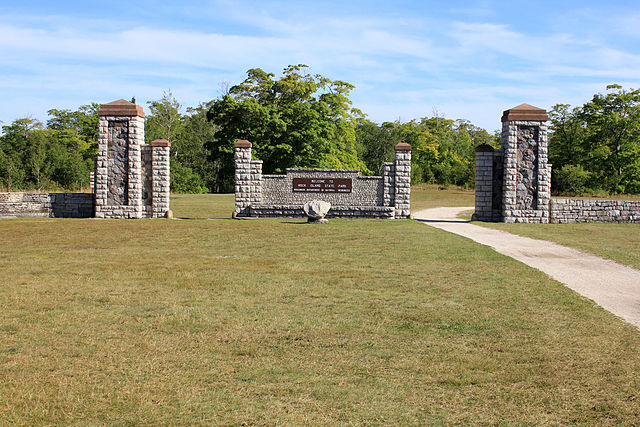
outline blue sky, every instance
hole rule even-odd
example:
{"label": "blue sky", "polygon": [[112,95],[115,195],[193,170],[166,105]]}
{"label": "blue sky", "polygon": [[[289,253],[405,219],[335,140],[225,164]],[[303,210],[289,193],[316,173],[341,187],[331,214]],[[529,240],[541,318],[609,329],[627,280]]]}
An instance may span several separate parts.
{"label": "blue sky", "polygon": [[408,120],[438,114],[452,119],[464,118],[490,131],[499,128],[502,111],[524,102],[546,109],[557,103],[581,104],[613,82],[629,88],[640,88],[640,3],[636,1],[408,1],[174,1],[24,1],[3,0],[0,4],[0,119],[5,125],[20,117],[31,117],[46,121],[48,108],[76,108],[83,104],[135,97],[145,108],[147,101],[161,98],[164,90],[170,90],[185,108],[218,97],[225,82],[236,84],[243,80],[248,69],[258,67],[278,75],[287,64],[308,64],[311,72],[355,84],[351,100],[374,121]]}

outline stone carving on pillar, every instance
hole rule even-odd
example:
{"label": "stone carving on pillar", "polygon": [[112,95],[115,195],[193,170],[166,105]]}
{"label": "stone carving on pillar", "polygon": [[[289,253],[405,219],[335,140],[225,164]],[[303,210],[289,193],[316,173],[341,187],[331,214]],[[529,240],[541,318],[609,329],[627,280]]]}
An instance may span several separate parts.
{"label": "stone carving on pillar", "polygon": [[101,106],[99,110],[99,127],[98,150],[95,175],[95,217],[100,218],[139,218],[143,217],[141,162],[141,148],[144,143],[144,119],[145,115],[141,107],[124,100],[118,100]]}

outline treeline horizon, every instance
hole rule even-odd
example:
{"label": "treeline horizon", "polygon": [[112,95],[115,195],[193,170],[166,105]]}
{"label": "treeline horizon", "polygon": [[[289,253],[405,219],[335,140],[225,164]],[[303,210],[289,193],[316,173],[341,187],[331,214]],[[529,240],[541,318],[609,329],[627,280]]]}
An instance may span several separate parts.
{"label": "treeline horizon", "polygon": [[[249,70],[245,81],[229,88],[218,98],[184,110],[169,89],[159,100],[148,102],[146,107],[145,142],[163,138],[171,142],[171,191],[178,193],[233,192],[233,143],[238,139],[249,139],[253,144],[253,157],[263,161],[263,173],[283,173],[291,167],[344,168],[360,169],[362,175],[380,175],[383,161],[393,161],[395,145],[402,140],[412,145],[412,184],[426,183],[474,188],[475,147],[484,143],[500,148],[499,135],[490,133],[466,120],[429,116],[405,122],[391,121],[378,124],[367,119],[365,114],[351,106],[349,95],[354,86],[345,82],[307,73],[304,65],[288,66],[279,78],[258,68]],[[613,85],[607,87],[607,95],[596,94],[591,101],[580,107],[557,104],[550,110],[549,159],[553,166],[552,187],[553,192],[571,195],[594,194],[640,194],[640,92]],[[87,189],[97,150],[99,103],[92,103],[73,110],[50,109],[46,124],[31,118],[22,118],[2,127],[0,138],[0,190],[74,191]]]}

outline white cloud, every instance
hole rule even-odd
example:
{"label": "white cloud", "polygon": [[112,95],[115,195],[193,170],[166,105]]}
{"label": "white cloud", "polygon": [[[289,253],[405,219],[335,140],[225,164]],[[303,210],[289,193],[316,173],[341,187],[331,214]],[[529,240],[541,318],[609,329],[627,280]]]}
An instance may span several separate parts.
{"label": "white cloud", "polygon": [[[196,18],[209,25],[164,25],[124,19],[53,16],[0,16],[0,100],[13,99],[12,103],[0,102],[0,118],[6,122],[39,108],[73,108],[92,101],[106,101],[135,95],[140,103],[161,97],[163,89],[171,88],[182,105],[193,105],[217,96],[220,81],[240,82],[248,68],[258,67],[274,73],[291,63],[305,63],[311,66],[311,71],[355,84],[354,104],[377,121],[427,116],[435,105],[451,118],[465,118],[491,129],[503,110],[524,101],[544,108],[559,102],[586,99],[609,83],[624,81],[635,87],[640,86],[640,56],[636,48],[610,41],[597,27],[586,37],[570,25],[562,27],[561,32],[525,31],[513,24],[482,21],[496,12],[483,1],[464,13],[471,21],[460,21],[461,11],[457,11],[457,23],[433,16],[379,16],[342,14],[340,18],[320,7],[312,13],[305,7],[294,7],[281,14],[283,6],[275,12],[262,3],[219,1],[207,9],[191,6],[181,12],[181,18]],[[618,32],[638,36],[640,14],[607,18],[621,23]]]}

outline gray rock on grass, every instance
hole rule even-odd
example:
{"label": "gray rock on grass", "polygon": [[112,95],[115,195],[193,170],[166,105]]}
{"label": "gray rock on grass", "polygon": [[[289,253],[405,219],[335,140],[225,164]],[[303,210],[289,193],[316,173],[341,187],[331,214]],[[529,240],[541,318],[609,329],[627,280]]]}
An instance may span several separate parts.
{"label": "gray rock on grass", "polygon": [[326,223],[329,221],[324,218],[327,214],[331,207],[331,205],[329,202],[318,200],[314,200],[308,202],[304,204],[303,209],[305,214],[308,218],[308,223]]}

